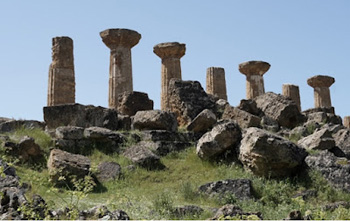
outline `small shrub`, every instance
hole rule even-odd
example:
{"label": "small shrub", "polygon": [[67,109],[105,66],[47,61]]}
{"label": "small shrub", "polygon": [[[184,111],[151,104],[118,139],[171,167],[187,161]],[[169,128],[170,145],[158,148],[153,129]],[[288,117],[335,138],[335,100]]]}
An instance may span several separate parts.
{"label": "small shrub", "polygon": [[187,181],[181,184],[181,191],[182,197],[186,200],[190,200],[192,201],[196,199],[199,195],[197,191],[195,189],[192,183],[188,181]]}
{"label": "small shrub", "polygon": [[164,192],[160,194],[156,196],[156,197],[152,203],[153,205],[153,209],[161,215],[165,215],[169,216],[173,213],[174,209],[173,205],[173,201],[171,197],[168,192]]}

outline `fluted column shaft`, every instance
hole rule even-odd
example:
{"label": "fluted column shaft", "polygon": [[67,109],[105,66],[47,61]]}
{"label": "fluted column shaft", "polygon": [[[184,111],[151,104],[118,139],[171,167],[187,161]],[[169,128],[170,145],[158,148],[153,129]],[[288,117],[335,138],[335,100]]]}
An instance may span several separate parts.
{"label": "fluted column shaft", "polygon": [[49,72],[48,89],[47,106],[53,106],[63,104],[75,103],[75,76],[74,67],[73,44],[73,40],[68,37],[56,37],[52,39],[52,62],[50,65]]}
{"label": "fluted column shaft", "polygon": [[217,67],[210,67],[207,69],[206,84],[206,92],[209,94],[211,94],[221,99],[227,100],[226,83],[225,76],[225,72],[223,68]]}

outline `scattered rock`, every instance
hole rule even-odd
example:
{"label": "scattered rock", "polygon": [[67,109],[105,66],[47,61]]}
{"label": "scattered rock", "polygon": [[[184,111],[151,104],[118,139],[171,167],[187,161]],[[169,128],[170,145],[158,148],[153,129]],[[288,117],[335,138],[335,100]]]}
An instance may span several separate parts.
{"label": "scattered rock", "polygon": [[171,79],[169,83],[169,98],[170,111],[174,112],[177,118],[178,124],[180,126],[185,126],[189,124],[199,113],[205,109],[214,110],[215,108],[215,100],[208,96],[198,81],[184,81],[176,79]]}
{"label": "scattered rock", "polygon": [[242,99],[239,104],[238,108],[249,113],[253,115],[260,116],[262,115],[262,111],[258,108],[256,103],[255,101],[250,99],[246,100],[247,99]]}
{"label": "scattered rock", "polygon": [[310,198],[311,197],[316,197],[317,195],[317,191],[315,190],[307,190],[299,192],[292,197],[294,198],[300,197],[304,200],[306,200]]}
{"label": "scattered rock", "polygon": [[215,114],[217,118],[217,119],[221,119],[223,113],[227,105],[229,105],[228,101],[227,101],[223,99],[220,99],[216,101],[215,106]]}
{"label": "scattered rock", "polygon": [[230,179],[226,179],[228,180],[224,180],[205,184],[199,187],[199,191],[209,195],[212,196],[218,196],[221,198],[226,196],[227,195],[234,195],[237,199],[242,200],[254,199],[253,194],[253,190],[251,185],[251,181],[247,179],[236,179],[234,180]]}
{"label": "scattered rock", "polygon": [[188,132],[189,131],[193,131],[195,133],[200,133],[205,132],[213,126],[216,122],[216,118],[215,114],[211,111],[207,109],[205,109],[197,115],[187,127]]}
{"label": "scattered rock", "polygon": [[306,115],[308,121],[312,121],[316,122],[320,124],[327,124],[325,123],[337,124],[342,125],[342,121],[341,117],[331,113],[321,112],[313,112]]}
{"label": "scattered rock", "polygon": [[347,192],[350,192],[350,162],[347,160],[349,159],[337,157],[330,152],[325,150],[315,155],[309,155],[305,160],[306,164],[311,168],[321,172],[324,178],[330,182],[334,187],[339,188]]}
{"label": "scattered rock", "polygon": [[99,182],[105,182],[111,180],[118,179],[121,175],[121,167],[118,163],[112,162],[101,162],[97,167],[97,171],[96,176]]}
{"label": "scattered rock", "polygon": [[301,212],[297,210],[293,210],[295,211],[291,211],[288,216],[285,220],[303,220],[303,218]]}
{"label": "scattered rock", "polygon": [[78,140],[83,139],[84,135],[84,128],[80,127],[72,126],[62,126],[57,128],[56,129],[56,138],[60,139],[71,140]]}
{"label": "scattered rock", "polygon": [[45,127],[45,123],[43,122],[32,120],[10,120],[8,121],[7,121],[0,123],[0,133],[4,133],[11,132],[15,130],[23,127],[24,128],[33,129],[35,128],[40,129],[44,129]]}
{"label": "scattered rock", "polygon": [[[59,185],[67,183],[70,184],[71,180],[70,180],[72,176],[76,176],[77,179],[83,179],[89,173],[90,165],[91,164],[89,158],[81,155],[76,154],[72,154],[58,149],[51,150],[47,165],[52,181],[56,184]],[[63,181],[61,177],[66,177]]]}
{"label": "scattered rock", "polygon": [[258,176],[273,177],[285,177],[297,172],[298,167],[302,165],[303,161],[307,155],[306,151],[285,138],[273,134],[258,128],[248,128],[245,132],[241,141],[239,158],[245,168],[251,171]]}
{"label": "scattered rock", "polygon": [[149,111],[140,111],[135,114],[133,121],[133,127],[134,129],[143,130],[160,130],[177,131],[177,122],[174,114],[170,112],[158,110],[151,110]]}
{"label": "scattered rock", "polygon": [[130,147],[124,151],[123,155],[134,163],[138,165],[147,169],[152,170],[162,169],[165,167],[160,161],[160,157],[155,154],[150,150],[146,147],[141,144],[137,144],[135,145]]}
{"label": "scattered rock", "polygon": [[237,145],[241,139],[241,131],[238,125],[231,121],[227,122],[223,121],[218,123],[212,130],[204,134],[199,140],[197,145],[196,152],[199,157],[203,159],[209,160],[215,158],[229,149],[235,149]]}
{"label": "scattered rock", "polygon": [[304,121],[304,117],[301,114],[295,102],[290,99],[279,94],[271,93],[273,92],[269,92],[254,98],[257,105],[257,107],[263,111],[265,115],[275,120],[282,126],[289,128],[293,128]]}
{"label": "scattered rock", "polygon": [[142,131],[142,137],[144,141],[155,141],[153,142],[160,141],[172,141],[187,142],[191,142],[195,141],[195,139],[193,135],[194,134],[190,132],[188,133],[180,133],[171,131],[161,130],[150,130],[148,131]]}
{"label": "scattered rock", "polygon": [[184,205],[186,206],[175,207],[174,210],[173,214],[178,217],[182,217],[190,215],[192,216],[197,215],[197,216],[201,214],[204,210],[200,207],[195,205]]}
{"label": "scattered rock", "polygon": [[243,212],[241,208],[237,206],[230,204],[226,204],[228,205],[225,205],[218,210],[213,218],[210,218],[210,220],[222,220],[235,218],[243,220],[243,218],[253,220],[253,218],[257,218],[256,217],[262,220],[262,215],[260,212],[252,213],[247,212]]}
{"label": "scattered rock", "polygon": [[81,127],[85,128],[94,126],[107,128],[113,130],[118,130],[118,115],[116,110],[112,109],[104,108],[99,106],[97,107],[90,105],[85,106],[80,104],[64,104],[66,105],[50,106],[44,107],[44,120],[49,130],[50,129],[54,129],[61,126],[74,126]]}
{"label": "scattered rock", "polygon": [[335,148],[335,142],[330,131],[327,129],[322,129],[298,141],[298,145],[304,148],[304,149],[323,150],[328,150],[333,148],[334,146]]}
{"label": "scattered rock", "polygon": [[222,119],[231,120],[232,120],[236,121],[241,128],[255,127],[259,127],[260,125],[261,118],[257,116],[251,114],[238,108],[227,105],[222,116]]}
{"label": "scattered rock", "polygon": [[118,130],[123,130],[127,131],[131,130],[131,120],[130,116],[126,115],[118,114]]}
{"label": "scattered rock", "polygon": [[278,132],[280,128],[278,122],[275,120],[267,116],[263,116],[261,119],[261,124],[262,128],[268,131],[274,132]]}
{"label": "scattered rock", "polygon": [[120,95],[119,94],[118,109],[117,107],[118,112],[124,115],[134,116],[138,111],[149,110],[153,110],[153,101],[149,99],[148,94],[146,93],[134,91],[132,92],[126,92]]}
{"label": "scattered rock", "polygon": [[338,201],[340,202],[329,203],[331,204],[326,204],[323,208],[324,210],[333,212],[336,209],[340,207],[344,207],[345,209],[349,209],[350,207],[350,202],[342,201]]}
{"label": "scattered rock", "polygon": [[41,148],[40,147],[37,143],[36,145],[34,138],[33,138],[26,136],[19,141],[18,146],[18,152],[19,158],[25,162],[29,160],[29,159],[36,160],[34,159],[39,159],[43,157]]}
{"label": "scattered rock", "polygon": [[350,159],[350,129],[341,129],[332,135],[335,141],[336,146],[338,147],[345,153],[346,157]]}
{"label": "scattered rock", "polygon": [[157,142],[149,141],[142,141],[138,144],[144,146],[151,150],[151,151],[157,155],[162,156],[164,156],[170,153],[174,152],[178,152],[192,146],[192,144],[188,142],[174,141],[155,141]]}

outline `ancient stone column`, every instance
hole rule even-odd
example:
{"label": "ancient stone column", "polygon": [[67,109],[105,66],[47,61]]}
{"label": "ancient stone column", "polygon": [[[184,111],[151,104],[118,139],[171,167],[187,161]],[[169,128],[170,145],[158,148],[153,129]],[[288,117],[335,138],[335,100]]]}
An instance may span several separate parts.
{"label": "ancient stone column", "polygon": [[153,52],[162,59],[161,72],[161,110],[169,110],[170,107],[169,102],[169,94],[168,89],[170,80],[174,78],[182,80],[181,71],[181,67],[180,58],[185,55],[186,48],[185,44],[183,44],[176,42],[169,42],[167,43],[161,43],[154,46]]}
{"label": "ancient stone column", "polygon": [[74,68],[73,45],[73,40],[68,37],[56,37],[52,39],[52,62],[49,69],[48,91],[47,106],[53,106],[63,104],[75,103],[75,77]]}
{"label": "ancient stone column", "polygon": [[343,120],[343,125],[348,128],[350,128],[350,116],[345,116]]}
{"label": "ancient stone column", "polygon": [[109,49],[110,47],[110,57],[109,80],[109,98],[108,102],[110,108],[118,108],[118,96],[125,92],[133,92],[132,64],[131,57],[131,48],[137,44],[141,38],[141,34],[135,31],[127,29],[108,29],[99,33],[102,39],[102,40]]}
{"label": "ancient stone column", "polygon": [[300,98],[299,86],[291,84],[283,84],[282,89],[282,95],[290,98],[297,104],[299,111],[301,111]]}
{"label": "ancient stone column", "polygon": [[265,93],[263,75],[269,70],[270,66],[270,64],[266,62],[262,61],[250,61],[239,64],[239,70],[242,74],[246,75],[246,95],[247,99],[252,99],[256,97]]}
{"label": "ancient stone column", "polygon": [[314,88],[314,100],[315,108],[324,107],[332,107],[330,93],[329,87],[336,81],[333,77],[321,75],[317,75],[308,79],[307,82],[308,85]]}
{"label": "ancient stone column", "polygon": [[207,67],[206,84],[206,92],[209,94],[211,94],[218,97],[220,99],[228,100],[227,99],[226,85],[225,76],[225,72],[223,68],[217,67],[209,67],[208,69]]}

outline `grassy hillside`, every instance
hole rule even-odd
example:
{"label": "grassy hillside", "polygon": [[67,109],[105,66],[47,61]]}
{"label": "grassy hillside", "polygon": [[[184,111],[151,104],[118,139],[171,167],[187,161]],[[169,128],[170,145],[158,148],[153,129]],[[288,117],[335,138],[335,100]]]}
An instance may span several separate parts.
{"label": "grassy hillside", "polygon": [[[291,210],[300,210],[303,215],[311,214],[313,219],[350,219],[350,210],[341,207],[331,212],[322,209],[324,205],[338,201],[350,201],[350,194],[334,189],[317,173],[313,171],[308,171],[296,177],[281,180],[261,178],[246,172],[240,164],[212,163],[203,161],[195,155],[195,146],[178,153],[173,153],[161,159],[162,163],[166,166],[166,170],[154,171],[149,171],[141,168],[127,169],[131,162],[119,155],[107,155],[96,150],[89,156],[92,162],[92,172],[99,163],[105,161],[113,161],[118,163],[122,166],[123,176],[118,180],[110,181],[98,186],[90,193],[70,190],[66,188],[55,188],[49,181],[48,172],[44,164],[14,164],[18,174],[23,182],[30,184],[32,188],[27,194],[28,199],[34,194],[40,194],[49,204],[50,208],[62,208],[69,205],[74,205],[81,209],[87,209],[96,205],[105,204],[110,210],[122,209],[133,219],[206,219],[213,216],[213,209],[229,203],[238,205],[246,212],[261,212],[264,219],[285,219]],[[203,184],[224,179],[235,179],[238,178],[247,178],[252,180],[253,187],[256,200],[239,201],[233,196],[228,195],[221,199],[208,197],[197,192],[198,187]],[[47,154],[51,144],[50,137],[40,130],[32,130],[22,129],[8,135],[13,139],[17,139],[21,136],[26,135],[33,136]],[[183,205],[196,205],[201,207],[206,211],[199,216],[177,217],[173,215],[174,207]],[[292,198],[297,194],[310,189],[316,191],[316,195],[304,200],[300,197]],[[9,162],[16,160],[7,156],[2,152],[1,157]]]}

